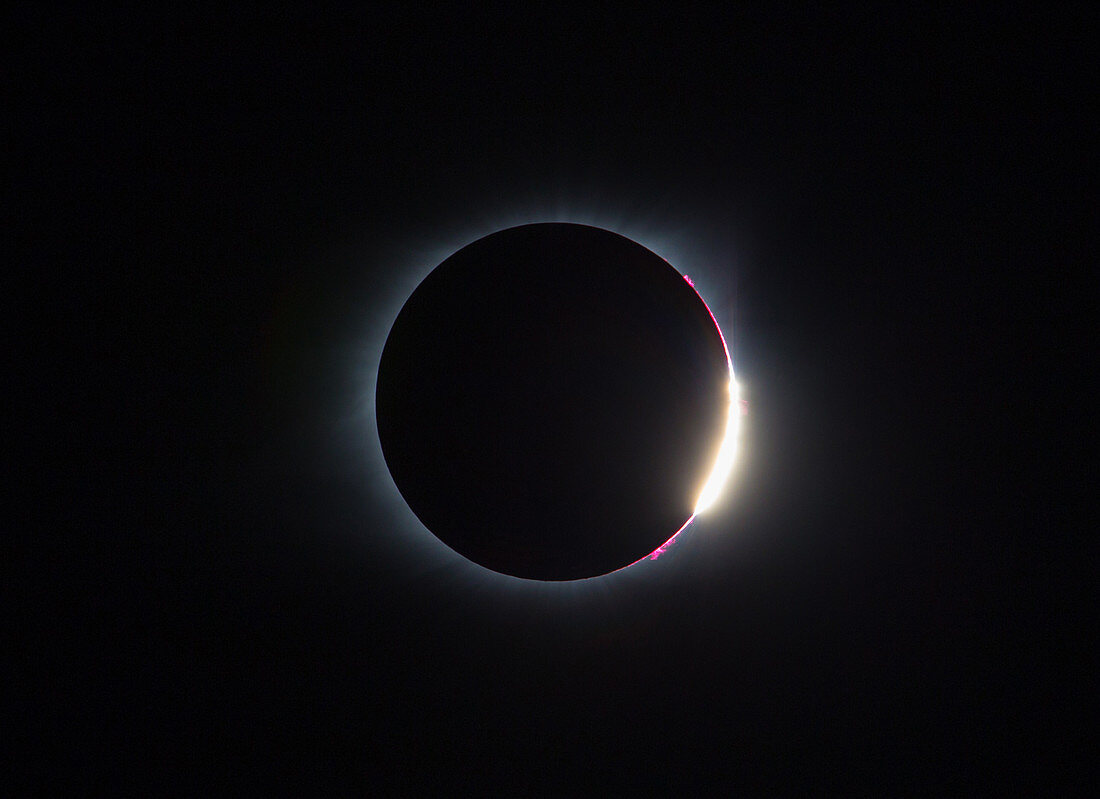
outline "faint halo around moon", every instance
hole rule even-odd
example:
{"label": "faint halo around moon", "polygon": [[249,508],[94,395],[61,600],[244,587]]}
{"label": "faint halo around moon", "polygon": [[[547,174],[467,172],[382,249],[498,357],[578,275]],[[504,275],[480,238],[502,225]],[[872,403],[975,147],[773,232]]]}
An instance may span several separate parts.
{"label": "faint halo around moon", "polygon": [[730,409],[730,375],[724,343],[709,311],[690,285],[664,259],[627,238],[600,228],[568,223],[540,223],[500,230],[459,249],[428,275],[407,300],[389,333],[380,362],[376,393],[377,427],[385,461],[400,493],[421,522],[446,545],[473,562],[500,573],[537,580],[572,580],[602,575],[631,564],[658,548],[687,523],[720,448]]}

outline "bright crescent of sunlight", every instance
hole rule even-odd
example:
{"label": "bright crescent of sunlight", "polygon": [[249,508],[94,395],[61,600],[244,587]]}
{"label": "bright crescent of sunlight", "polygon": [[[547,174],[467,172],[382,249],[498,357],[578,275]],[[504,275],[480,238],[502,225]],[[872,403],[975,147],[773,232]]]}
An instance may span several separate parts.
{"label": "bright crescent of sunlight", "polygon": [[[717,499],[731,471],[736,458],[740,428],[741,414],[739,387],[736,381],[727,344],[714,316],[709,307],[696,290],[697,294],[711,316],[723,345],[730,377],[728,386],[729,396],[729,406],[727,412],[727,422],[722,443],[715,463],[695,505],[693,517],[706,511]],[[685,280],[695,289],[693,281],[685,274]]]}
{"label": "bright crescent of sunlight", "polygon": [[739,389],[731,371],[731,377],[729,385],[730,401],[724,437],[714,466],[704,486],[694,509],[695,516],[706,511],[717,499],[736,459],[740,421]]}

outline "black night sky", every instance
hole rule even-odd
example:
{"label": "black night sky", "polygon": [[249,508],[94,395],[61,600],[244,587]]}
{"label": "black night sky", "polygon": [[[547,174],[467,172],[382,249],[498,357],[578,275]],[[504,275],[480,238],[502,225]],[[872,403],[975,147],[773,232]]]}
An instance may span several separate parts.
{"label": "black night sky", "polygon": [[[1087,223],[1074,201],[1089,154],[1072,77],[1095,69],[1082,48],[1095,14],[833,13],[784,5],[756,11],[557,9],[450,14],[366,5],[357,15],[312,9],[214,21],[182,15],[24,20],[11,88],[18,145],[9,225],[36,287],[8,297],[37,352],[13,357],[17,383],[31,388],[11,447],[17,515],[1,566],[7,748],[15,794],[102,790],[382,795],[699,795],[712,792],[967,793],[1074,773],[1089,739],[1068,736],[1087,672],[1080,612],[1094,600],[1070,577],[1090,562],[1075,551],[1086,479],[1054,475],[1084,455],[1083,435],[1068,441],[1056,419],[1073,384],[1055,366],[1066,354],[1058,329],[1087,318],[1059,298],[1078,259],[1067,244]],[[536,221],[577,221],[627,234],[687,272],[722,324],[749,405],[741,459],[720,502],[667,555],[606,579],[552,587],[502,578],[445,553],[409,516],[380,462],[370,394],[382,344],[401,304],[425,274],[458,247],[501,228]]]}

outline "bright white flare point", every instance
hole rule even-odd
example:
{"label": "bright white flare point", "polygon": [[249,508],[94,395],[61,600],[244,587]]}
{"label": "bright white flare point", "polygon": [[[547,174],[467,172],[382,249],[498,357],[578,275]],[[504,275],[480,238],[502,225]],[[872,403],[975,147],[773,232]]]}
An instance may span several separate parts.
{"label": "bright white flare point", "polygon": [[708,509],[716,500],[731,470],[736,457],[740,422],[739,388],[731,370],[731,377],[729,385],[730,399],[726,429],[716,462],[703,488],[692,515],[697,515]]}

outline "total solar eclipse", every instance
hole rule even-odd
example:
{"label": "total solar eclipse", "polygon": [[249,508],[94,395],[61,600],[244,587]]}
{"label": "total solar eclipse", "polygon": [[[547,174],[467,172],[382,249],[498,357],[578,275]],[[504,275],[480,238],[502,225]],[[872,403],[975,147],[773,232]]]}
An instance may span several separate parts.
{"label": "total solar eclipse", "polygon": [[623,568],[659,550],[713,500],[729,467],[736,434],[736,388],[725,343],[710,311],[687,279],[661,257],[628,238],[600,228],[570,223],[539,223],[504,229],[468,244],[440,263],[412,293],[396,318],[381,354],[376,389],[377,428],[385,462],[404,500],[429,531],[462,556],[493,571],[522,578],[559,581],[595,577]]}

